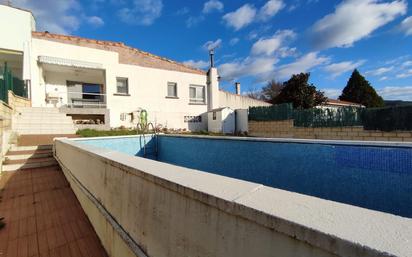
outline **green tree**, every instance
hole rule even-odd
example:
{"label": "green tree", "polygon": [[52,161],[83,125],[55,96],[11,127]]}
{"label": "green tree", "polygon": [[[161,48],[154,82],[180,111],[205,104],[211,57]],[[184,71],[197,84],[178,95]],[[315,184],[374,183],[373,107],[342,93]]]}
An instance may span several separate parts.
{"label": "green tree", "polygon": [[370,84],[365,78],[365,77],[361,75],[357,69],[355,69],[347,83],[346,87],[344,88],[340,97],[339,98],[340,100],[352,102],[361,104],[367,107],[384,107],[384,101],[382,97],[378,95],[374,88]]}
{"label": "green tree", "polygon": [[323,92],[317,90],[313,84],[309,84],[310,73],[300,73],[292,76],[289,80],[283,83],[283,88],[280,93],[277,97],[273,99],[272,103],[276,104],[285,103],[292,103],[294,108],[308,109],[322,104],[326,102],[327,98],[325,97]]}

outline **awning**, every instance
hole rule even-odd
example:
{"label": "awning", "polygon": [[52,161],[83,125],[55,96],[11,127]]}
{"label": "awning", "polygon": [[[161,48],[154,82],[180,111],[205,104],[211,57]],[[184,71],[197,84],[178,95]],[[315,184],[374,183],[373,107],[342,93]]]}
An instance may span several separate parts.
{"label": "awning", "polygon": [[104,68],[102,64],[98,63],[83,61],[68,59],[56,57],[46,56],[39,56],[37,60],[41,63],[59,65],[72,67],[81,68],[100,69]]}

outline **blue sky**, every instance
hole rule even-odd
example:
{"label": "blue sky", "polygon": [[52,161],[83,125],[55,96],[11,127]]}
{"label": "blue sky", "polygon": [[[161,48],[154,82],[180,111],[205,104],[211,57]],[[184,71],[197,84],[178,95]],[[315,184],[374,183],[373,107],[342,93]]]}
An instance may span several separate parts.
{"label": "blue sky", "polygon": [[165,57],[204,69],[208,66],[208,48],[216,47],[216,60],[222,80],[221,87],[232,92],[234,80],[242,82],[242,92],[257,90],[270,79],[285,81],[294,73],[311,72],[311,82],[332,97],[337,97],[346,83],[353,69],[358,68],[385,99],[395,99],[412,100],[412,14],[406,0],[260,0],[253,1],[195,0],[188,1],[165,0],[15,0],[11,2],[16,6],[31,9],[37,18],[38,30],[43,30],[104,40],[121,41],[131,46]]}

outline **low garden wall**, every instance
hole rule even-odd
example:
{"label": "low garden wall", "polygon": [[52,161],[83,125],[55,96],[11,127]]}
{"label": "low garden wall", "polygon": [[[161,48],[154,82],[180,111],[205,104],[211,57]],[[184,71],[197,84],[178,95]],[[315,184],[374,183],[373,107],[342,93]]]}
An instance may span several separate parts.
{"label": "low garden wall", "polygon": [[8,93],[8,99],[10,107],[15,111],[17,107],[30,107],[31,105],[31,100],[27,98],[22,97],[14,94],[13,91],[9,90]]}
{"label": "low garden wall", "polygon": [[402,131],[386,132],[370,130],[364,130],[362,126],[342,127],[324,127],[320,128],[304,127],[294,127],[294,120],[284,120],[282,121],[249,121],[248,125],[249,129],[249,135],[257,137],[288,138],[313,139],[338,140],[354,140],[377,141],[399,141],[412,142],[412,131]]}
{"label": "low garden wall", "polygon": [[[409,219],[268,187],[258,184],[185,168],[129,155],[106,149],[80,144],[77,140],[57,139],[54,144],[54,154],[107,252],[109,256],[169,257],[196,256],[238,257],[243,256],[275,257],[310,256],[408,256],[412,251],[409,243],[411,223]],[[242,138],[241,140],[256,140],[252,138]]]}
{"label": "low garden wall", "polygon": [[[13,92],[9,90],[8,93],[8,104],[0,100],[0,158],[3,158],[4,154],[8,151],[9,146],[12,135],[12,117],[15,112],[17,107],[27,107],[31,106],[31,102],[29,99],[18,96],[16,96]],[[1,166],[0,169],[1,171]]]}

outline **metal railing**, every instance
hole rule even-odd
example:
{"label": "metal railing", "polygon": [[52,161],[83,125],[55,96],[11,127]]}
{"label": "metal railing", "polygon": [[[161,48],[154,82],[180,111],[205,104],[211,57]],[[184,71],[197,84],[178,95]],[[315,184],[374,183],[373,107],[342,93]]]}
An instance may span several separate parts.
{"label": "metal railing", "polygon": [[46,95],[46,101],[57,106],[63,107],[74,108],[106,108],[106,94],[98,93],[94,93],[72,92],[47,92]]}
{"label": "metal railing", "polygon": [[8,103],[8,91],[11,90],[16,95],[27,98],[28,94],[28,91],[26,83],[22,80],[14,76],[13,72],[8,67],[7,62],[4,62],[4,67],[0,67],[0,98],[3,102]]}

